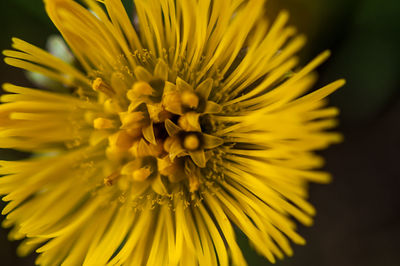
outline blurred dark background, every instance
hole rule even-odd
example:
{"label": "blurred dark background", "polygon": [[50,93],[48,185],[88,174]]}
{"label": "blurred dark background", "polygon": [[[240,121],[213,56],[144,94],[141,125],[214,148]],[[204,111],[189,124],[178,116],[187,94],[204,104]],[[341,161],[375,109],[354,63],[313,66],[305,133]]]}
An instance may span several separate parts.
{"label": "blurred dark background", "polygon": [[[400,265],[399,245],[400,233],[400,198],[399,194],[400,182],[400,74],[400,0],[270,0],[267,6],[271,16],[276,15],[277,10],[284,8],[291,12],[291,23],[308,36],[308,43],[302,54],[305,62],[325,49],[332,49],[333,57],[319,69],[320,77],[319,86],[343,77],[347,79],[347,85],[331,97],[331,103],[341,108],[341,124],[339,130],[345,135],[345,142],[322,152],[327,160],[326,170],[334,174],[334,182],[329,185],[310,185],[310,199],[318,211],[314,226],[309,228],[299,227],[300,233],[305,236],[308,242],[306,246],[295,246],[295,256],[276,264],[280,266],[338,266],[393,266]],[[46,15],[41,0],[1,0],[0,5],[0,23],[1,27],[0,42],[0,50],[9,49],[11,44],[11,37],[18,37],[44,48],[47,37],[57,32]],[[14,254],[18,243],[7,241],[7,230],[0,228],[0,265],[34,265],[34,255],[26,258],[19,258]],[[30,85],[23,72],[7,66],[1,61],[0,68],[0,83],[11,82],[21,85]],[[242,236],[239,237],[250,265],[269,265],[266,260],[258,256],[246,243]],[[0,149],[0,159],[13,159],[22,157],[20,153]]]}

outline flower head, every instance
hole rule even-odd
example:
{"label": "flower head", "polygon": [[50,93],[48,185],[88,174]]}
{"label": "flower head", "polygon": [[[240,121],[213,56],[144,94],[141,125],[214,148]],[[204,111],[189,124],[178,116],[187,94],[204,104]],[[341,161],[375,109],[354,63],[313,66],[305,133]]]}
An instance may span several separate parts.
{"label": "flower head", "polygon": [[345,83],[341,80],[306,95],[315,80],[314,69],[329,56],[324,52],[302,69],[297,69],[298,59],[293,55],[304,45],[305,37],[297,36],[294,28],[285,26],[289,16],[283,11],[272,24],[264,16],[264,0],[195,1],[173,0],[135,0],[137,25],[132,24],[120,0],[86,1],[87,9],[73,0],[45,0],[46,10],[72,51],[79,65],[75,67],[44,51],[19,39],[13,39],[13,50],[4,51],[5,61],[10,65],[47,76],[63,85],[70,93],[58,93],[5,84],[3,89],[11,94],[1,96],[0,115],[0,147],[30,151],[37,156],[21,161],[1,161],[0,192],[9,203],[2,212],[8,215],[3,226],[14,226],[11,239],[25,239],[18,251],[22,256],[34,250],[40,253],[37,264],[94,265],[246,265],[235,237],[234,226],[243,231],[256,250],[272,262],[292,253],[288,238],[298,245],[306,241],[296,233],[292,217],[305,225],[311,225],[315,210],[306,200],[308,182],[329,182],[329,174],[313,170],[322,165],[322,160],[312,152],[340,140],[340,135],[327,131],[335,125],[336,108],[326,107],[325,97]]}

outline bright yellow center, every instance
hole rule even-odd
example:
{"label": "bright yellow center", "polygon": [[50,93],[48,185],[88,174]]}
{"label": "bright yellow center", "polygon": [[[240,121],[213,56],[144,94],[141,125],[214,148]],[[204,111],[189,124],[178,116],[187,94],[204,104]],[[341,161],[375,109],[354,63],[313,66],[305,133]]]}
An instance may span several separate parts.
{"label": "bright yellow center", "polygon": [[198,149],[200,145],[200,142],[197,136],[193,134],[186,136],[184,140],[184,148],[190,151]]}
{"label": "bright yellow center", "polygon": [[[207,102],[204,92],[213,83],[207,82],[195,88],[178,77],[175,83],[169,82],[167,65],[163,61],[159,61],[154,75],[140,67],[134,70],[138,80],[130,84],[123,83],[128,80],[117,73],[109,80],[104,80],[100,77],[95,79],[92,84],[93,90],[99,93],[98,102],[104,105],[104,114],[95,114],[91,121],[96,132],[92,137],[101,139],[104,135],[108,140],[108,145],[106,149],[106,155],[116,170],[104,180],[105,185],[110,186],[116,184],[134,182],[152,182],[161,175],[168,178],[169,182],[174,183],[183,181],[188,183],[191,192],[197,191],[200,184],[195,172],[205,166],[205,152],[202,148],[203,134],[200,122],[201,113],[197,110],[201,101]],[[189,172],[184,168],[189,164],[193,166]]]}

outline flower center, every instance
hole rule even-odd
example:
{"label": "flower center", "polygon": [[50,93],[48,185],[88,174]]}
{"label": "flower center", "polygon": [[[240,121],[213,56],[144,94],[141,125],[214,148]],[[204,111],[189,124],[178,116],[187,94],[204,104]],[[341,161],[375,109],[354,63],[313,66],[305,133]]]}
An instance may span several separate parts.
{"label": "flower center", "polygon": [[168,70],[164,62],[160,60],[152,74],[142,67],[135,69],[136,78],[125,90],[121,89],[121,80],[111,79],[106,81],[99,77],[94,80],[92,86],[94,91],[99,93],[99,101],[104,107],[104,113],[93,118],[93,126],[95,130],[92,135],[91,141],[98,142],[102,139],[107,141],[106,156],[111,164],[114,171],[104,179],[105,185],[111,186],[122,180],[133,182],[155,182],[154,179],[161,178],[167,179],[171,184],[185,182],[190,192],[196,192],[201,185],[199,171],[206,166],[208,150],[213,149],[223,144],[223,140],[209,135],[205,131],[200,118],[208,114],[217,113],[221,110],[218,104],[208,100],[214,82],[210,79],[206,80],[197,85],[193,86],[178,77],[173,83],[168,80]]}

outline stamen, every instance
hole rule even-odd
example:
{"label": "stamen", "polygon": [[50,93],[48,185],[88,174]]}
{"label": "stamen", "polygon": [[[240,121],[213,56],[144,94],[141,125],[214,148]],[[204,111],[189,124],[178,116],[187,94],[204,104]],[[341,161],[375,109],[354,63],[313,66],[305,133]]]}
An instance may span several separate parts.
{"label": "stamen", "polygon": [[111,86],[106,83],[100,78],[96,78],[93,82],[92,86],[93,90],[97,92],[101,92],[105,94],[106,95],[111,98],[112,97],[115,95],[115,91],[113,90]]}

